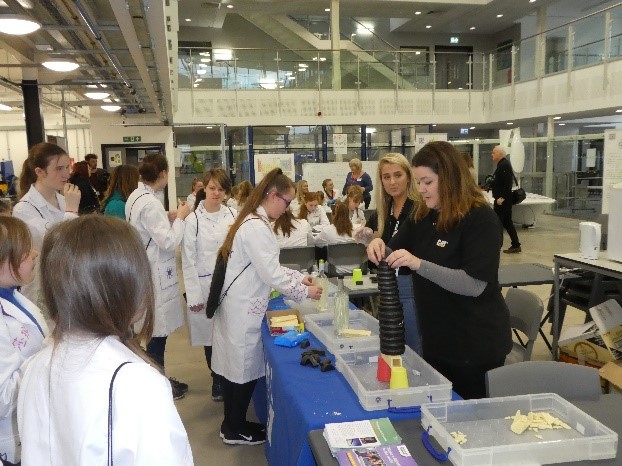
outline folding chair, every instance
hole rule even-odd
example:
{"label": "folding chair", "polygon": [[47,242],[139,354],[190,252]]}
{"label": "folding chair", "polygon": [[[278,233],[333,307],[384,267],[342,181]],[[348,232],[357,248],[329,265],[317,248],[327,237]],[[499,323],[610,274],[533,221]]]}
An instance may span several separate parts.
{"label": "folding chair", "polygon": [[[529,291],[516,288],[509,288],[505,300],[510,312],[510,318],[511,326],[518,342],[514,341],[512,350],[506,357],[505,364],[509,364],[524,361],[530,360],[535,340],[537,339],[540,327],[540,322],[544,310],[542,300],[535,294]],[[520,333],[527,337],[527,341],[523,342]]]}

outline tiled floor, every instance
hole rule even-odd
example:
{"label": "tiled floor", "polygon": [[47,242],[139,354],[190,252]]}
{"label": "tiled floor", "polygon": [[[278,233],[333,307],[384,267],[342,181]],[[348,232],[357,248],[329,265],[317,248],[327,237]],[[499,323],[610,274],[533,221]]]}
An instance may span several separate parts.
{"label": "tiled floor", "polygon": [[[210,398],[211,380],[201,347],[191,347],[188,342],[186,329],[182,329],[170,337],[166,357],[168,375],[173,376],[189,384],[190,388],[185,398],[176,402],[179,411],[189,435],[196,466],[220,465],[225,466],[247,465],[260,466],[267,464],[263,452],[263,446],[227,446],[222,443],[218,435],[222,416],[222,403],[214,403]],[[579,237],[578,220],[546,215],[540,217],[535,228],[518,230],[523,252],[519,254],[502,254],[501,264],[536,262],[553,266],[553,253],[561,253],[578,251]],[[540,337],[534,346],[533,359],[550,359],[551,355]],[[583,323],[584,316],[582,312],[569,308],[566,317],[565,324]],[[541,296],[546,305],[551,289],[551,285],[525,287]],[[505,234],[505,247],[509,247],[509,237]]]}

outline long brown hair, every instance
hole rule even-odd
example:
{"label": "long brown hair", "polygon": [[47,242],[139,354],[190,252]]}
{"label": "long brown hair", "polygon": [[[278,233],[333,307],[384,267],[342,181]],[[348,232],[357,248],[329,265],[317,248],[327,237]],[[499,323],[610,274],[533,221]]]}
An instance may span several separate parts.
{"label": "long brown hair", "polygon": [[376,179],[376,184],[381,189],[375,189],[377,216],[377,223],[378,233],[381,237],[384,231],[386,218],[393,203],[393,199],[386,191],[382,182],[382,169],[387,165],[395,165],[404,170],[408,179],[407,192],[407,197],[413,201],[417,201],[418,195],[413,178],[411,169],[408,161],[405,156],[399,153],[386,153],[380,160],[378,164]]}
{"label": "long brown hair", "polygon": [[104,207],[111,196],[115,191],[119,191],[124,199],[126,200],[133,191],[138,188],[139,174],[138,169],[132,165],[118,165],[112,172],[109,185],[106,191],[104,198],[101,203]]}
{"label": "long brown hair", "polygon": [[347,236],[351,237],[352,233],[353,225],[349,216],[349,209],[347,204],[343,202],[340,201],[336,202],[333,217],[333,223],[339,236]]}
{"label": "long brown hair", "polygon": [[[52,333],[56,344],[67,334],[74,332],[86,333],[102,339],[108,336],[116,336],[132,351],[149,362],[138,342],[150,340],[152,334],[154,318],[154,292],[150,266],[145,249],[136,230],[125,221],[109,216],[88,215],[54,225],[47,233],[44,239],[41,254],[41,270],[43,298],[56,325]],[[137,339],[132,337],[131,326],[143,312],[144,322]]]}
{"label": "long brown hair", "polygon": [[316,192],[308,192],[304,194],[300,208],[299,214],[297,218],[300,219],[307,219],[309,211],[306,205],[307,202],[318,201],[319,206],[319,200],[318,196]]}
{"label": "long brown hair", "polygon": [[251,194],[253,190],[253,185],[247,179],[238,184],[238,189],[237,198],[238,206],[241,210],[242,207],[247,201]]}
{"label": "long brown hair", "polygon": [[32,248],[32,241],[30,232],[27,225],[21,220],[17,218],[8,216],[0,216],[0,266],[7,262],[12,276],[20,282],[23,278],[20,276],[19,271],[20,266],[30,253]]}
{"label": "long brown hair", "polygon": [[[479,206],[488,205],[481,191],[475,183],[461,154],[450,143],[443,141],[435,141],[427,144],[415,154],[412,160],[412,167],[427,167],[438,175],[438,189],[441,208],[437,222],[437,231],[446,232],[455,225],[472,209]],[[420,202],[414,211],[414,219],[419,221],[429,214],[429,209],[424,202]]]}
{"label": "long brown hair", "polygon": [[257,215],[257,209],[262,203],[268,193],[273,189],[282,196],[295,188],[294,184],[279,168],[275,168],[265,175],[261,182],[256,186],[239,212],[235,221],[229,230],[226,238],[218,253],[222,256],[224,262],[227,263],[232,247],[234,238],[239,228],[249,214],[253,214]]}
{"label": "long brown hair", "polygon": [[23,197],[37,180],[37,176],[35,170],[37,168],[44,170],[48,167],[52,158],[59,158],[63,155],[66,155],[66,151],[62,148],[54,144],[43,142],[34,145],[30,148],[27,159],[24,161],[21,174],[19,180],[19,198]]}
{"label": "long brown hair", "polygon": [[280,232],[286,237],[290,237],[293,230],[296,230],[296,227],[293,222],[294,218],[293,214],[288,208],[284,214],[279,217],[274,223],[273,230],[276,235]]}

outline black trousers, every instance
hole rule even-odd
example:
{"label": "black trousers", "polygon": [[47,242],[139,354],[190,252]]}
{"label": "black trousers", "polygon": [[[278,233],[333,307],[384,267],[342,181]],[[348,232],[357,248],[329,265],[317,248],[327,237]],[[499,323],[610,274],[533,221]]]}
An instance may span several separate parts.
{"label": "black trousers", "polygon": [[510,237],[512,247],[518,247],[522,244],[519,241],[517,233],[514,225],[512,221],[512,205],[510,200],[506,199],[501,206],[497,204],[496,199],[494,202],[494,210],[497,214],[504,228],[507,232]]}
{"label": "black trousers", "polygon": [[487,371],[504,365],[505,358],[499,361],[495,361],[481,365],[475,366],[460,366],[441,361],[436,360],[425,357],[426,361],[453,383],[453,390],[465,399],[477,399],[486,397],[486,392],[485,375]]}
{"label": "black trousers", "polygon": [[224,388],[223,392],[224,402],[224,419],[223,424],[225,424],[234,432],[239,432],[244,426],[246,422],[246,416],[247,412],[257,380],[255,380],[242,384],[238,384],[230,381],[222,377]]}
{"label": "black trousers", "polygon": [[157,363],[164,369],[164,356],[167,336],[162,337],[152,337],[152,338],[147,345],[147,354]]}
{"label": "black trousers", "polygon": [[218,374],[214,372],[213,372],[211,363],[212,359],[212,346],[204,346],[204,351],[207,364],[209,369],[210,369],[212,378],[215,379],[212,381],[216,384],[222,385],[224,380],[224,378]]}

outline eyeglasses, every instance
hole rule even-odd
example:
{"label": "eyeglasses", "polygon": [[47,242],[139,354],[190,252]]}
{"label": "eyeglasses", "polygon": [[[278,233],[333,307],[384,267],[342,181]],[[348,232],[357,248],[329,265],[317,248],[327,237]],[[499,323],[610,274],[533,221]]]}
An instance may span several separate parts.
{"label": "eyeglasses", "polygon": [[292,201],[287,199],[279,193],[275,191],[274,194],[285,202],[285,207],[288,208]]}

